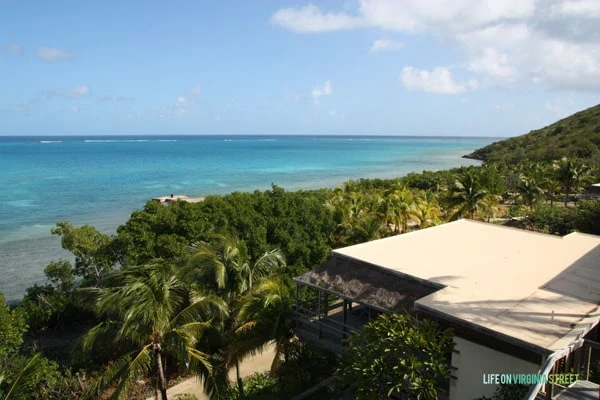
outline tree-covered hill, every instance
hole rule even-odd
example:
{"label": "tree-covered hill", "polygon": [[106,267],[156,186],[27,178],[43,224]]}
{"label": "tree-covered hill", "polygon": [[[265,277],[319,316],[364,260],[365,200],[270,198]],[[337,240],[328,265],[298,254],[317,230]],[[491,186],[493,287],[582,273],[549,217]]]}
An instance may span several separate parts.
{"label": "tree-covered hill", "polygon": [[500,161],[518,162],[527,159],[533,161],[548,161],[555,160],[565,157],[577,157],[587,159],[594,157],[600,157],[600,104],[599,104],[558,121],[541,129],[532,131],[527,134],[500,141],[476,150],[465,157],[491,162]]}

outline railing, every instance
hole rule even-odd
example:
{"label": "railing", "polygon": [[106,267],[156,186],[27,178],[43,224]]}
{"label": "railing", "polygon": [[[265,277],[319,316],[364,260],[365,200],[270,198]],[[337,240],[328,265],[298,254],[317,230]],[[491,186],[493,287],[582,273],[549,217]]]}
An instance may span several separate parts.
{"label": "railing", "polygon": [[308,309],[298,304],[294,305],[294,312],[296,321],[301,325],[301,327],[314,332],[316,337],[320,339],[323,334],[333,335],[336,338],[342,340],[350,334],[359,330],[359,329],[321,314],[320,316],[316,311]]}
{"label": "railing", "polygon": [[[548,379],[549,374],[557,367],[556,363],[566,357],[565,367],[568,367],[569,362],[569,358],[576,358],[575,366],[575,373],[579,373],[582,364],[585,364],[585,380],[589,379],[591,356],[592,349],[600,349],[600,343],[585,339],[579,339],[568,346],[551,354],[546,361],[538,373],[539,375],[544,376],[545,381],[550,383],[540,382],[532,386],[525,400],[535,400],[541,393],[545,394],[546,399],[552,399],[555,395],[555,386],[562,390],[566,389],[566,387],[557,383],[551,382]],[[581,360],[581,351],[587,350],[587,354],[583,354],[585,359]],[[541,391],[545,385],[544,392]],[[571,355],[575,352],[574,357]]]}

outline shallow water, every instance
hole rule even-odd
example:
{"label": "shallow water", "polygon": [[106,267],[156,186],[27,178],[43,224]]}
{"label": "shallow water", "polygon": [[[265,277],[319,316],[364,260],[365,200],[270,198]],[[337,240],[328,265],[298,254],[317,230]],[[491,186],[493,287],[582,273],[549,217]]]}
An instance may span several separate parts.
{"label": "shallow water", "polygon": [[9,300],[20,299],[26,287],[43,280],[43,269],[49,261],[68,256],[60,247],[58,238],[50,236],[50,230],[58,220],[68,220],[77,225],[90,224],[105,232],[112,232],[150,198],[174,193],[198,196],[268,188],[274,183],[288,190],[333,187],[347,180],[372,177],[386,178],[400,176],[412,171],[436,170],[477,163],[461,156],[496,140],[492,138],[458,138],[290,136],[186,136],[110,137],[0,137],[0,258],[0,289]]}

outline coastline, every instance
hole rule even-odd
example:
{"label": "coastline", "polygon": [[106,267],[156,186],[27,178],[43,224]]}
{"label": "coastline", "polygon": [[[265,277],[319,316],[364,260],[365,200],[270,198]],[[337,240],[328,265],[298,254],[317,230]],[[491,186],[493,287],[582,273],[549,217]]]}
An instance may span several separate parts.
{"label": "coastline", "polygon": [[[94,226],[104,233],[112,233],[151,198],[171,193],[183,193],[195,197],[270,189],[272,182],[288,191],[334,188],[347,181],[373,178],[390,179],[425,170],[438,170],[467,165],[479,165],[479,160],[466,160],[461,155],[492,140],[418,138],[351,140],[356,138],[337,138],[312,137],[308,140],[286,137],[281,140],[252,140],[245,137],[229,142],[222,140],[190,140],[163,142],[39,143],[0,145],[0,163],[8,186],[16,189],[14,194],[0,193],[0,253],[6,261],[0,268],[0,288],[9,300],[19,300],[28,286],[46,281],[42,271],[50,261],[71,256],[60,248],[59,238],[50,236],[50,230],[58,221],[67,220],[77,226],[86,224]],[[33,258],[28,255],[33,252],[39,255]],[[28,155],[35,154],[35,160]]]}

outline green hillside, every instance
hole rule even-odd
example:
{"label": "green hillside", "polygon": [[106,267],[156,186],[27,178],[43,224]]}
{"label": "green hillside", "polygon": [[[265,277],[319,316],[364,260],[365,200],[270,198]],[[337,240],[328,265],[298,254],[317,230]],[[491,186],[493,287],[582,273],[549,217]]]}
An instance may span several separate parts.
{"label": "green hillside", "polygon": [[500,141],[479,149],[463,157],[487,161],[499,161],[503,160],[512,162],[527,159],[537,161],[547,161],[559,159],[563,157],[572,157],[591,158],[600,154],[600,104],[599,104],[558,121],[541,129],[532,131],[527,134]]}

